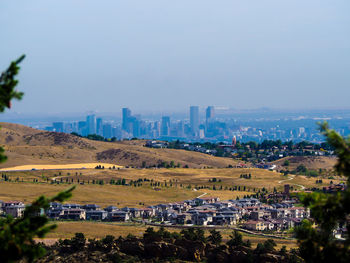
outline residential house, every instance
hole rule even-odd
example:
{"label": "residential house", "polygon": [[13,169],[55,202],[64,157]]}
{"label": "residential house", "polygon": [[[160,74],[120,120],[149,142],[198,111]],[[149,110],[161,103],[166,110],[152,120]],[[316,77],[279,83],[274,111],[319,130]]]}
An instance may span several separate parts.
{"label": "residential house", "polygon": [[63,208],[60,214],[60,219],[71,220],[85,220],[86,218],[86,212],[84,209],[78,208]]}
{"label": "residential house", "polygon": [[90,210],[86,211],[86,220],[102,221],[107,219],[108,213],[107,211],[103,210]]}

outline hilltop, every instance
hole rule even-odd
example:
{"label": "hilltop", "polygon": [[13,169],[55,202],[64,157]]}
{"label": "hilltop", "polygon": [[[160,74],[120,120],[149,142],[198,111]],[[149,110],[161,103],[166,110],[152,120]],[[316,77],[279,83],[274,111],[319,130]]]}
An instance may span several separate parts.
{"label": "hilltop", "polygon": [[0,143],[5,149],[8,161],[0,165],[0,168],[22,165],[37,164],[61,164],[84,163],[99,162],[116,164],[126,166],[133,166],[140,167],[143,163],[149,166],[156,165],[161,163],[174,161],[175,164],[179,163],[182,166],[188,165],[189,167],[196,168],[207,166],[218,168],[237,165],[237,161],[227,158],[220,158],[201,153],[182,150],[168,149],[152,149],[143,146],[145,141],[141,140],[113,142],[107,142],[95,141],[69,134],[43,131],[35,129],[22,125],[10,123],[0,123]]}

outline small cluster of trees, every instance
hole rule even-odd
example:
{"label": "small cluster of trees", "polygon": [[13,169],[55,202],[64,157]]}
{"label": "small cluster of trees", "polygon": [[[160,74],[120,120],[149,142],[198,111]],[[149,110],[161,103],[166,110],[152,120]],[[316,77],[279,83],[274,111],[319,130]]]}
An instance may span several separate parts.
{"label": "small cluster of trees", "polygon": [[213,183],[217,182],[221,182],[221,179],[218,179],[214,177],[215,178],[209,179],[209,182]]}
{"label": "small cluster of trees", "polygon": [[248,174],[242,174],[241,173],[240,178],[248,179],[251,179],[251,174],[250,173]]}
{"label": "small cluster of trees", "polygon": [[5,181],[10,181],[11,180],[9,176],[5,174],[2,174],[2,179]]}
{"label": "small cluster of trees", "polygon": [[[101,165],[98,165],[94,168],[97,169],[105,169],[105,167]],[[113,169],[113,170],[117,168],[114,166],[107,168],[109,169]]]}

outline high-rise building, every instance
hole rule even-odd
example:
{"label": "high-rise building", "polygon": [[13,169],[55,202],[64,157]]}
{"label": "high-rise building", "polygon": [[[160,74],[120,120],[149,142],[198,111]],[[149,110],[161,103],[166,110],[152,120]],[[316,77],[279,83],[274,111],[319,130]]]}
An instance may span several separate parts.
{"label": "high-rise building", "polygon": [[131,110],[128,108],[123,108],[122,111],[122,129],[128,132],[131,132],[130,125],[129,126],[131,115]]}
{"label": "high-rise building", "polygon": [[83,136],[86,136],[87,134],[87,129],[86,125],[87,126],[85,121],[79,121],[78,124],[78,133]]}
{"label": "high-rise building", "polygon": [[93,114],[86,116],[86,121],[87,135],[92,134],[96,134],[96,116]]}
{"label": "high-rise building", "polygon": [[159,121],[155,121],[153,124],[153,128],[151,138],[158,138],[160,136],[161,124]]}
{"label": "high-rise building", "polygon": [[213,120],[215,114],[214,107],[215,106],[208,106],[206,110],[206,122],[207,124],[211,121]]}
{"label": "high-rise building", "polygon": [[112,125],[109,123],[107,123],[102,126],[103,127],[102,130],[103,137],[107,138],[111,138],[113,137],[112,134]]}
{"label": "high-rise building", "polygon": [[136,138],[140,136],[141,124],[141,116],[139,115],[135,115],[130,118],[130,123],[132,126],[132,131],[133,137],[137,137]]}
{"label": "high-rise building", "polygon": [[182,121],[180,121],[177,123],[176,132],[177,133],[176,136],[180,137],[184,137],[184,122]]}
{"label": "high-rise building", "polygon": [[101,118],[97,118],[96,121],[96,134],[101,135],[102,137],[103,133],[103,119]]}
{"label": "high-rise building", "polygon": [[163,136],[169,136],[170,134],[170,117],[168,116],[163,116],[162,118],[160,135]]}
{"label": "high-rise building", "polygon": [[199,126],[200,122],[199,113],[199,107],[197,106],[191,106],[190,109],[190,123],[191,131],[192,135],[197,136],[199,135]]}

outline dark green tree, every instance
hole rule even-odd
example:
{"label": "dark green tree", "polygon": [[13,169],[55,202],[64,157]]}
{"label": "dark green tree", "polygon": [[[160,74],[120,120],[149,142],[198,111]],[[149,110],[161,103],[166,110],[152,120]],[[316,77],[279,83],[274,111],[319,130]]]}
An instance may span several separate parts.
{"label": "dark green tree", "polygon": [[215,230],[216,229],[212,229],[211,231],[210,229],[210,234],[207,239],[208,239],[208,241],[216,246],[219,246],[221,244],[222,240],[222,236],[220,232]]}
{"label": "dark green tree", "polygon": [[236,230],[235,229],[231,236],[230,234],[230,239],[227,243],[227,245],[231,247],[238,246],[243,246],[250,247],[251,245],[250,241],[248,239],[247,242],[245,242],[243,241],[243,237],[241,233],[240,233]]}
{"label": "dark green tree", "polygon": [[[321,132],[326,136],[327,142],[334,150],[338,158],[335,168],[338,174],[347,177],[347,187],[344,191],[340,191],[334,194],[316,193],[302,195],[301,199],[304,205],[310,209],[313,220],[304,220],[301,226],[296,228],[296,235],[298,239],[300,254],[308,262],[350,262],[350,235],[346,236],[345,240],[339,240],[334,237],[334,230],[338,227],[343,227],[347,229],[348,234],[350,231],[350,156],[350,137],[344,138],[334,131],[329,128],[327,122],[320,125]],[[316,225],[316,227],[313,226],[313,221]]]}
{"label": "dark green tree", "polygon": [[[21,68],[18,65],[22,62],[26,55],[22,55],[20,58],[15,61],[11,62],[10,66],[5,71],[1,73],[0,80],[0,113],[4,112],[6,108],[11,108],[11,100],[15,99],[19,100],[22,98],[23,94],[22,92],[19,92],[15,90],[16,85],[18,84],[18,79],[17,81],[16,76]],[[0,149],[0,163],[5,161],[7,159],[5,155],[4,154],[4,150],[1,146]]]}

